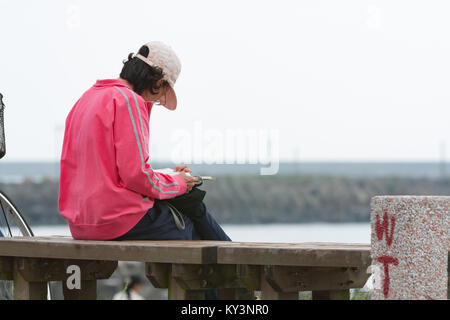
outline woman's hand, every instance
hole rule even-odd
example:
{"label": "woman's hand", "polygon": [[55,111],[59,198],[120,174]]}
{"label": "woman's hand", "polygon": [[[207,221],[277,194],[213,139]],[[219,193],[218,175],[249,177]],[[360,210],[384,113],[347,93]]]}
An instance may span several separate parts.
{"label": "woman's hand", "polygon": [[189,193],[191,191],[195,184],[195,182],[199,181],[199,179],[198,177],[194,177],[186,175],[185,171],[180,171],[179,175],[184,179],[187,185],[186,192],[187,193]]}
{"label": "woman's hand", "polygon": [[187,165],[176,165],[175,169],[173,170],[176,172],[186,172],[191,173],[192,171],[193,170],[189,169]]}

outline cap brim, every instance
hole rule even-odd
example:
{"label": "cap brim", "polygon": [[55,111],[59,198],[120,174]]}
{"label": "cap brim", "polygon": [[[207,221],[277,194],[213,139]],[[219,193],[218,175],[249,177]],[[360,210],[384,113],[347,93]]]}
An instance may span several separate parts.
{"label": "cap brim", "polygon": [[161,104],[170,110],[175,110],[177,106],[177,97],[175,92],[173,88],[169,85],[167,88],[165,98],[166,100],[161,102]]}

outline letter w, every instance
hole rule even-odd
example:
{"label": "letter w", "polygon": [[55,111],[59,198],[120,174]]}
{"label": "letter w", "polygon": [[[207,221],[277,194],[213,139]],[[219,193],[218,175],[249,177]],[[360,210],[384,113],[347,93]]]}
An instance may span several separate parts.
{"label": "letter w", "polygon": [[381,224],[380,219],[378,214],[376,217],[376,225],[375,227],[378,240],[382,240],[383,238],[383,234],[386,234],[386,242],[388,246],[391,246],[393,238],[393,236],[395,225],[395,217],[391,217],[390,220],[390,229],[388,232],[389,226],[389,217],[386,210],[384,210],[383,218],[383,222]]}

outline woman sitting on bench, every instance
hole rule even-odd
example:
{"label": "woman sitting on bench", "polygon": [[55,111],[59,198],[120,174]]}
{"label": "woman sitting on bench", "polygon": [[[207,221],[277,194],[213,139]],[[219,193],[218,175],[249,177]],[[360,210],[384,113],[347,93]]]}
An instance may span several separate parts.
{"label": "woman sitting on bench", "polygon": [[[171,48],[160,42],[151,42],[141,47],[137,55],[130,54],[118,79],[99,80],[81,96],[67,116],[60,166],[60,181],[59,208],[62,215],[67,221],[74,239],[97,240],[214,240],[231,241],[200,200],[190,219],[184,211],[174,213],[175,208],[163,200],[186,196],[194,186],[197,179],[187,174],[192,171],[185,165],[176,166],[175,171],[180,174],[172,175],[154,172],[149,162],[149,118],[153,106],[159,104],[171,110],[177,108],[177,99],[173,88],[181,69],[179,60]],[[176,129],[169,121],[165,126],[168,133]]]}

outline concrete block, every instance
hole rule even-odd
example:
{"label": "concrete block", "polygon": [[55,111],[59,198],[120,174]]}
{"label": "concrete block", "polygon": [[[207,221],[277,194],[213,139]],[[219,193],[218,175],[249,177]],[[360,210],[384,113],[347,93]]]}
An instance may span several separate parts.
{"label": "concrete block", "polygon": [[371,252],[372,264],[379,272],[378,277],[379,281],[375,286],[371,299],[387,299],[391,300],[404,299],[410,300],[423,299],[447,299],[448,273],[449,223],[450,197],[442,196],[378,196],[371,199]]}

